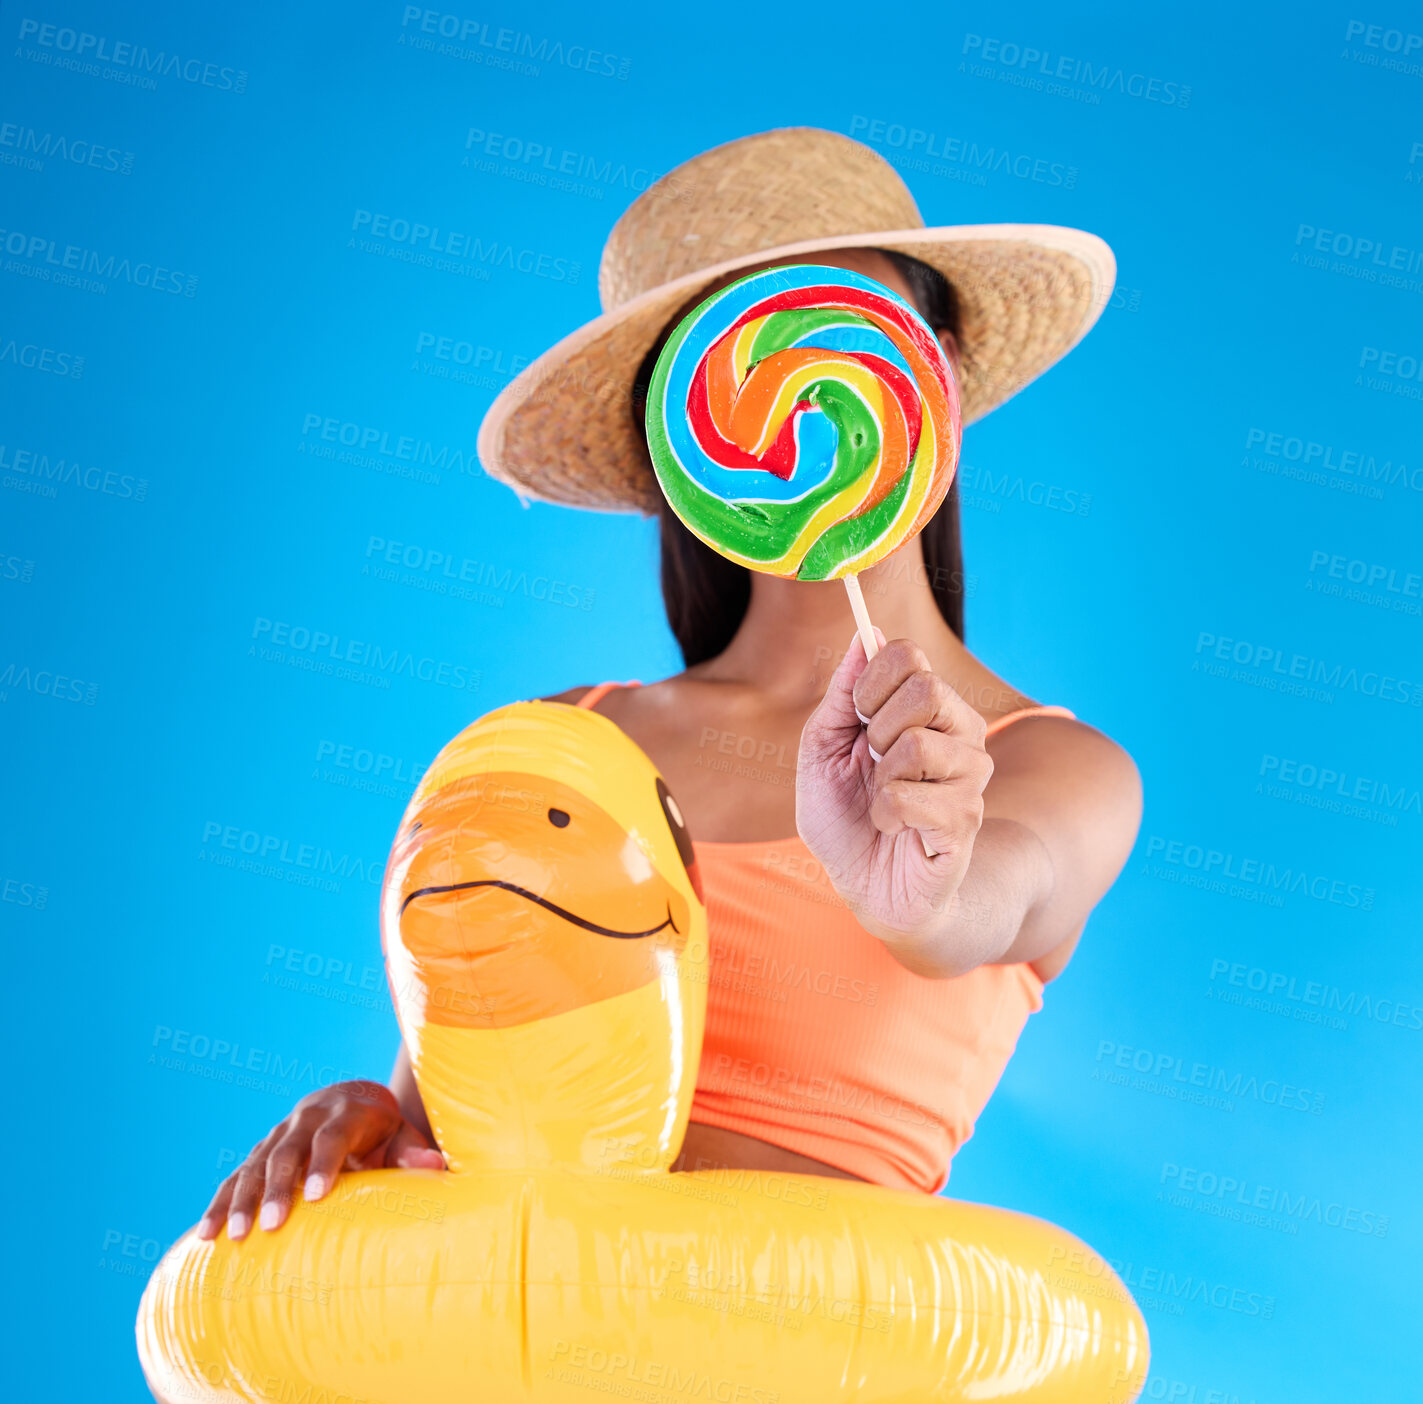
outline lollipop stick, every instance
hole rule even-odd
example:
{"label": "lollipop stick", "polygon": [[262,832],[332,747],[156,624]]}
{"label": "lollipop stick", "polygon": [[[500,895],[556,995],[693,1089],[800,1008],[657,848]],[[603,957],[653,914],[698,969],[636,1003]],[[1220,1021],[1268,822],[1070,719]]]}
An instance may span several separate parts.
{"label": "lollipop stick", "polygon": [[[853,574],[847,574],[843,578],[860,639],[868,659],[873,659],[878,651],[878,646],[857,576]],[[922,833],[919,834],[925,857],[934,857],[935,853]]]}
{"label": "lollipop stick", "polygon": [[868,660],[873,658],[877,655],[878,647],[873,628],[858,580],[857,574],[847,574],[843,579],[860,639]]}

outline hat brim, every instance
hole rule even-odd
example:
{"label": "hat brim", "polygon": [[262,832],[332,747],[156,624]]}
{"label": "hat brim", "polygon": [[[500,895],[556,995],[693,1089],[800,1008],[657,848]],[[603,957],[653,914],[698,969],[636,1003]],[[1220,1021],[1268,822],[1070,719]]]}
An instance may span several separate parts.
{"label": "hat brim", "polygon": [[909,255],[938,269],[956,290],[961,316],[963,423],[972,423],[1007,400],[1069,352],[1094,324],[1112,294],[1116,261],[1107,243],[1086,231],[1047,225],[980,225],[907,229],[809,240],[760,250],[657,286],[577,329],[524,369],[496,398],[481,423],[476,450],[486,472],[526,497],[594,510],[657,512],[661,495],[633,415],[631,393],[636,372],[673,314],[725,274],[770,262],[838,248],[881,248]]}

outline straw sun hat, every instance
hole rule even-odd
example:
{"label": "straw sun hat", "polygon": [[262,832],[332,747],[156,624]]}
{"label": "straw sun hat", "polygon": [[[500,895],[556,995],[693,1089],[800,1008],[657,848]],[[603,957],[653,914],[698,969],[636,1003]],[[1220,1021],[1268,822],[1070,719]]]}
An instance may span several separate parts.
{"label": "straw sun hat", "polygon": [[529,366],[496,397],[479,430],[478,454],[487,472],[527,497],[600,510],[656,511],[661,496],[632,412],[632,383],[668,320],[724,274],[780,258],[796,258],[839,247],[884,248],[932,265],[954,286],[960,307],[964,361],[961,391],[964,424],[989,413],[1063,357],[1090,329],[1111,295],[1116,263],[1108,244],[1093,234],[1058,226],[1009,224],[926,228],[912,196],[894,169],[879,154],[841,134],[813,128],[787,128],[741,138],[694,157],[646,189],[616,223],[603,251],[598,279],[604,314],[569,335]]}

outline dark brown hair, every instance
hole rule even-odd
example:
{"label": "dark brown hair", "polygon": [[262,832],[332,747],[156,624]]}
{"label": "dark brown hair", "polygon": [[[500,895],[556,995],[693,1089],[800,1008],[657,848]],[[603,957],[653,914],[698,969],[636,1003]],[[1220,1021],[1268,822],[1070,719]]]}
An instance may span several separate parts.
{"label": "dark brown hair", "polygon": [[[692,534],[680,521],[663,498],[660,505],[661,585],[667,618],[688,667],[714,657],[729,645],[746,614],[751,595],[751,572],[717,553]],[[956,478],[942,504],[920,534],[927,580],[942,616],[961,641],[964,637],[963,576],[958,485]],[[935,268],[905,255],[882,249],[908,283],[917,309],[935,332],[947,330],[960,339],[960,312],[954,289]],[[671,318],[640,367],[634,383],[631,407],[635,424],[646,446],[644,415],[646,397],[658,355],[681,319],[704,299],[701,293]]]}

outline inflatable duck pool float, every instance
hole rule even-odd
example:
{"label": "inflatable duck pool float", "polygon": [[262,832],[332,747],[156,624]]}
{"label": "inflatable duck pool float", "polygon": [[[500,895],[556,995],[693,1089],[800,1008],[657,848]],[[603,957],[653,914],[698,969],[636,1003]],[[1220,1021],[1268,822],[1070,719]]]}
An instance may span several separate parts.
{"label": "inflatable duck pool float", "polygon": [[559,703],[520,703],[497,710],[466,729],[438,756],[412,798],[389,858],[380,907],[388,974],[412,1069],[449,1170],[383,1170],[344,1174],[324,1201],[296,1204],[283,1228],[236,1243],[184,1234],[155,1271],[142,1298],[136,1336],[148,1383],[162,1404],[455,1404],[581,1404],[600,1396],[677,1404],[861,1404],[972,1400],[1131,1404],[1147,1376],[1148,1335],[1131,1295],[1084,1245],[1053,1225],[1013,1212],[839,1179],[726,1170],[670,1174],[689,1116],[703,1030],[709,951],[694,850],[676,802],[644,753],[605,716]]}

